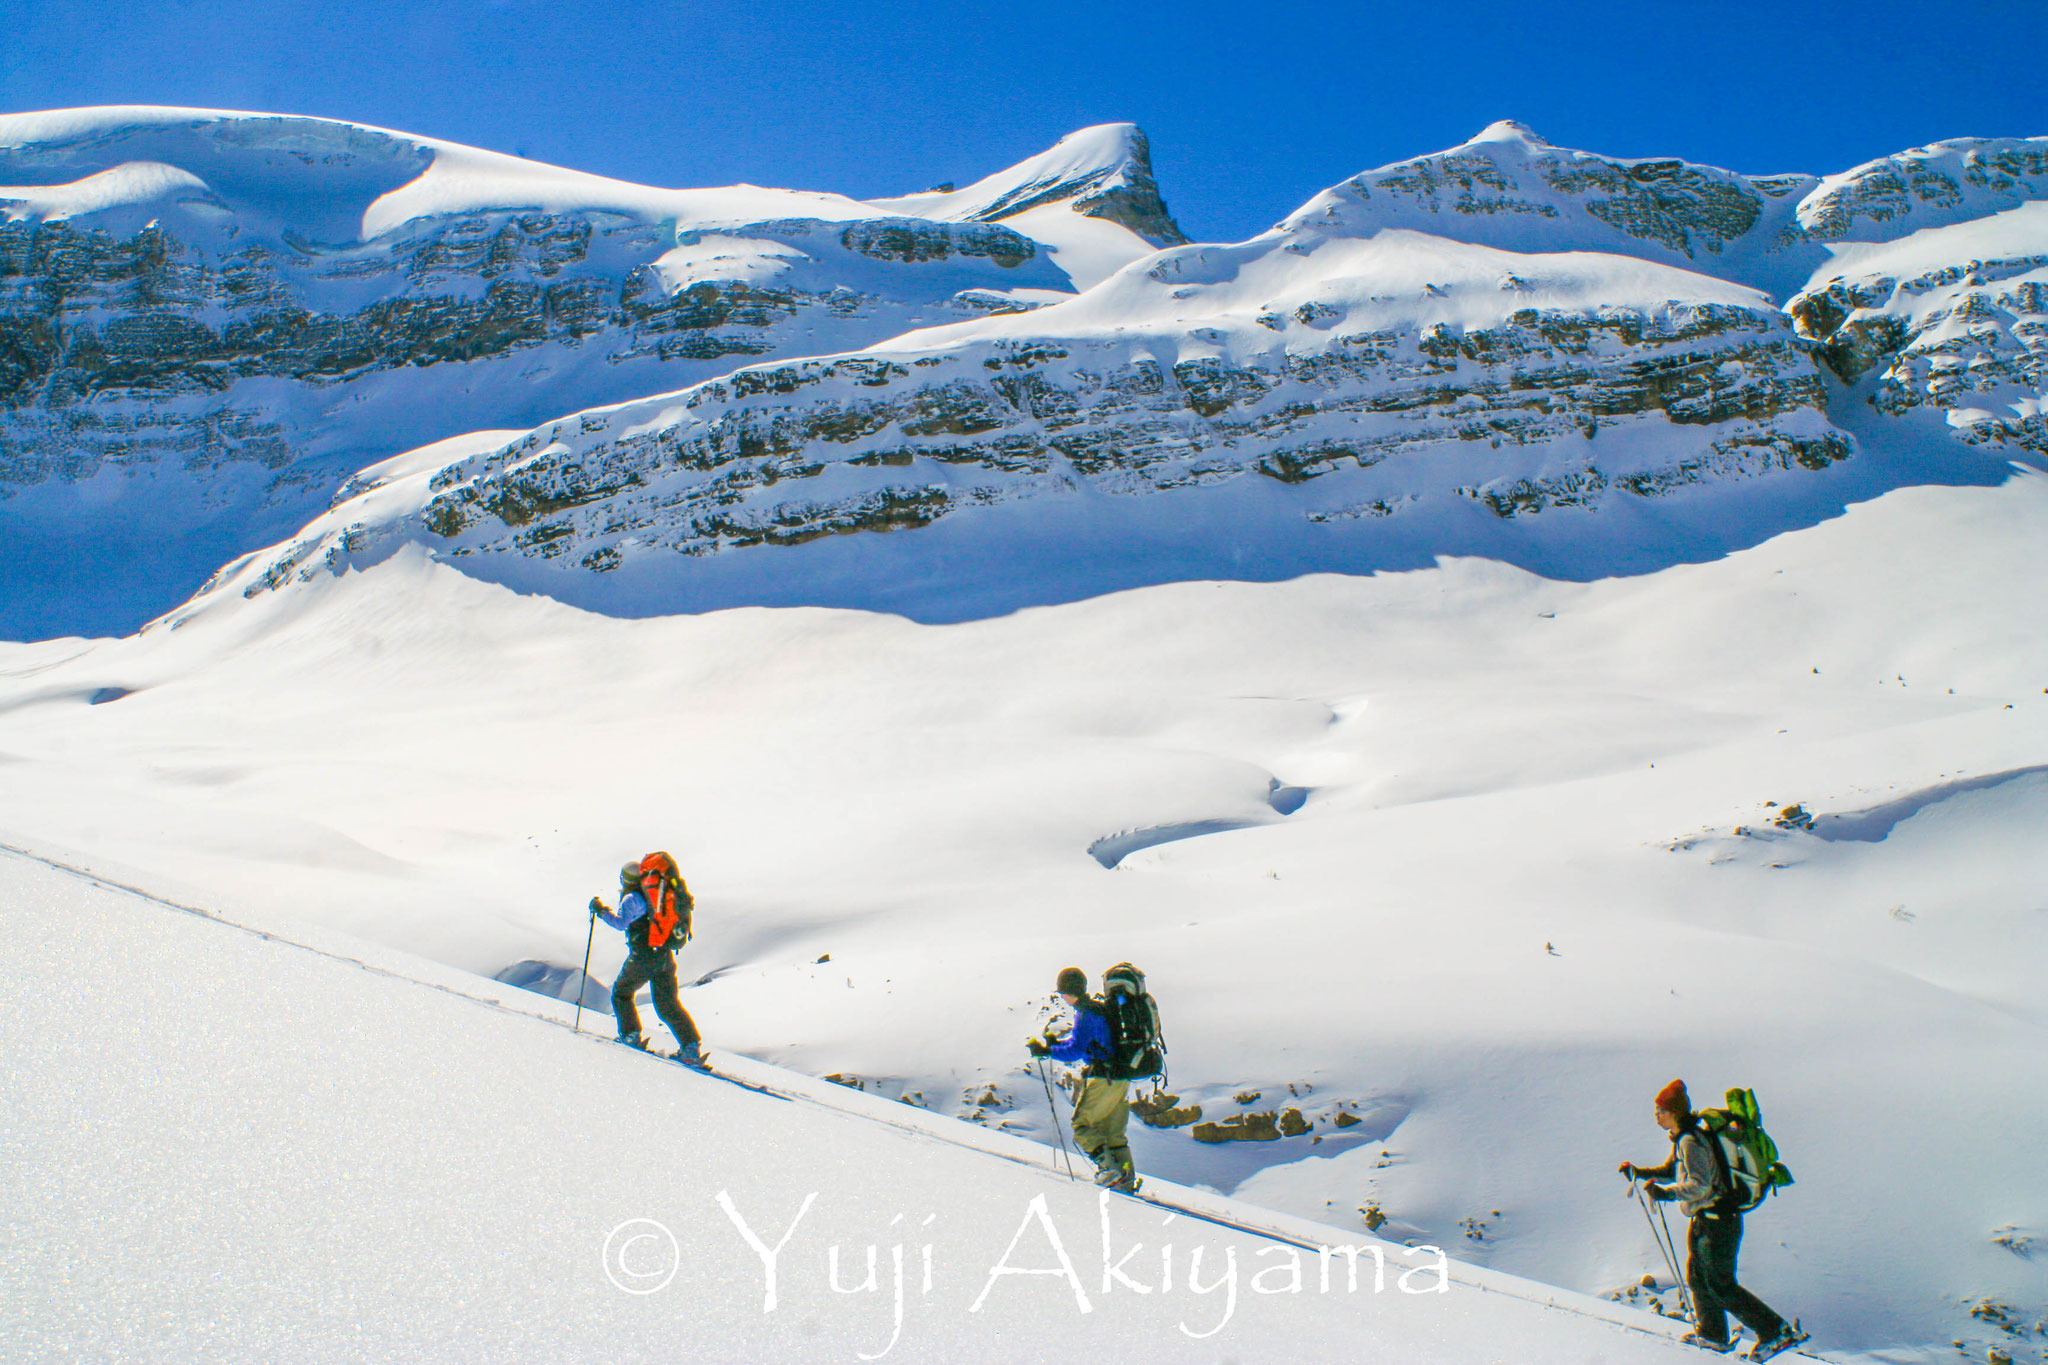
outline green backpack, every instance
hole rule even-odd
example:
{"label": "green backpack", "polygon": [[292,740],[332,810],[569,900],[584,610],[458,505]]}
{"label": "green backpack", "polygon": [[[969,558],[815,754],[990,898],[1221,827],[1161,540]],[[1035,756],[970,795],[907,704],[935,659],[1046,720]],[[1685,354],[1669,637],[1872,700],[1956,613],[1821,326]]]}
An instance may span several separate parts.
{"label": "green backpack", "polygon": [[1726,1091],[1726,1108],[1701,1110],[1698,1117],[1722,1176],[1728,1206],[1743,1213],[1755,1208],[1774,1189],[1795,1183],[1791,1174],[1779,1158],[1778,1148],[1762,1126],[1760,1109],[1752,1090],[1737,1088]]}

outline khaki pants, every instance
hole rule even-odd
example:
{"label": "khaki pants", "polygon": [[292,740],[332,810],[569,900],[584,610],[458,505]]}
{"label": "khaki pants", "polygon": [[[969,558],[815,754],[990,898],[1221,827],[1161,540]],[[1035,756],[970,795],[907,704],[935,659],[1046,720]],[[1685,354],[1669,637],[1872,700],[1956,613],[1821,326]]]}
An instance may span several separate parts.
{"label": "khaki pants", "polygon": [[1077,1146],[1101,1167],[1114,1167],[1123,1171],[1130,1171],[1133,1165],[1126,1139],[1129,1104],[1128,1095],[1129,1081],[1092,1078],[1083,1079],[1073,1115],[1072,1126]]}

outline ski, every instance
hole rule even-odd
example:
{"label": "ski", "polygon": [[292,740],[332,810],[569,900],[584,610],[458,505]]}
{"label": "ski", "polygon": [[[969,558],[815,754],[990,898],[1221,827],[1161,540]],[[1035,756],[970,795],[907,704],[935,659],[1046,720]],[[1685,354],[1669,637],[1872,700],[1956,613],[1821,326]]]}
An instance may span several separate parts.
{"label": "ski", "polygon": [[757,1083],[741,1079],[729,1073],[718,1070],[708,1063],[702,1063],[693,1066],[680,1061],[675,1053],[655,1053],[651,1054],[695,1074],[722,1081],[733,1086],[785,1102],[794,1102],[793,1097]]}
{"label": "ski", "polygon": [[667,1051],[629,1043],[615,1039],[599,1039],[610,1045],[637,1052],[685,1071],[721,1081],[738,1088],[785,1102],[794,1102],[794,1097],[760,1084],[742,1079],[717,1069],[706,1062],[694,1066],[680,1060],[679,1051],[671,1050]]}

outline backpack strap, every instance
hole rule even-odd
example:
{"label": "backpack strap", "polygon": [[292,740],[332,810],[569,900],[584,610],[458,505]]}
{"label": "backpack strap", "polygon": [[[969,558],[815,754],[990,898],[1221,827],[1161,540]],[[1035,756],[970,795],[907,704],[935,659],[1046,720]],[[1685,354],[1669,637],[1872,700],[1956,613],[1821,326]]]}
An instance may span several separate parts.
{"label": "backpack strap", "polygon": [[1698,1124],[1695,1130],[1708,1148],[1715,1181],[1715,1196],[1704,1212],[1720,1215],[1742,1211],[1743,1199],[1729,1168],[1720,1133],[1709,1128],[1704,1124]]}

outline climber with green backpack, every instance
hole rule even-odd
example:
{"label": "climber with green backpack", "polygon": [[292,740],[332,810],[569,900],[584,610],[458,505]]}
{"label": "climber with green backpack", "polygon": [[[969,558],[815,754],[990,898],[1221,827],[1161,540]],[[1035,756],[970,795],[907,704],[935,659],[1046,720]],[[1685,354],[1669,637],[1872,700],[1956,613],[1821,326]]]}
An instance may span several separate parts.
{"label": "climber with green backpack", "polygon": [[1744,1216],[1775,1188],[1793,1183],[1763,1127],[1753,1092],[1730,1089],[1727,1108],[1694,1113],[1683,1080],[1674,1080],[1655,1096],[1657,1123],[1672,1137],[1673,1155],[1657,1167],[1640,1167],[1624,1161],[1618,1169],[1633,1182],[1643,1179],[1642,1194],[1657,1202],[1677,1201],[1688,1218],[1685,1282],[1690,1291],[1696,1328],[1683,1340],[1722,1354],[1735,1349],[1726,1320],[1731,1313],[1758,1336],[1746,1359],[1762,1362],[1808,1339],[1796,1322],[1790,1324],[1737,1282],[1736,1267]]}

